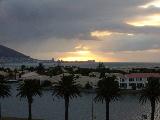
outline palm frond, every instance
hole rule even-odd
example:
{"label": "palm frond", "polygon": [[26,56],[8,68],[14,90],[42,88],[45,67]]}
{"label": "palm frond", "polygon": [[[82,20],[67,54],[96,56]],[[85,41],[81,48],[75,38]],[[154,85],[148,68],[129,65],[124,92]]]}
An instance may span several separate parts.
{"label": "palm frond", "polygon": [[7,84],[4,80],[0,80],[0,98],[2,98],[7,97],[11,95],[10,92],[11,92],[10,89],[11,89],[10,85]]}
{"label": "palm frond", "polygon": [[80,84],[77,84],[75,79],[74,75],[70,75],[68,76],[63,76],[61,80],[55,83],[54,84],[53,91],[52,95],[57,97],[59,98],[62,97],[60,98],[70,97],[68,98],[72,99],[76,97],[80,96],[80,91],[79,89],[81,88]]}
{"label": "palm frond", "polygon": [[33,101],[33,96],[38,96],[36,95],[41,96],[42,94],[42,88],[38,80],[24,80],[22,83],[21,82],[17,88],[17,91],[19,91],[17,95],[18,96],[21,98],[26,98],[30,100],[31,101]]}
{"label": "palm frond", "polygon": [[95,98],[95,102],[97,102],[101,101],[103,103],[104,101],[108,101],[110,102],[112,100],[118,100],[119,96],[120,98],[120,93],[119,93],[120,91],[119,86],[117,81],[115,81],[115,77],[113,76],[105,78],[104,78],[98,82],[97,86],[96,91],[97,94]]}
{"label": "palm frond", "polygon": [[160,102],[160,83],[159,78],[156,78],[152,77],[148,79],[148,83],[147,83],[145,88],[142,90],[140,95],[139,102],[143,104],[147,102],[148,101],[152,101],[154,99],[156,103]]}

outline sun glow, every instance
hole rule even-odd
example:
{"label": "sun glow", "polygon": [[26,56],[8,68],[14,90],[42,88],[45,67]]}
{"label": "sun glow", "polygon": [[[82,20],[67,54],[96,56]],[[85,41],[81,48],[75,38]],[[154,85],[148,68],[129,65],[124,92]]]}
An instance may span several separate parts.
{"label": "sun glow", "polygon": [[62,60],[67,61],[82,61],[95,60],[87,57],[64,57],[66,58],[62,58]]}
{"label": "sun glow", "polygon": [[90,54],[90,51],[77,51],[76,53],[79,55],[85,56]]}
{"label": "sun glow", "polygon": [[160,25],[160,14],[152,14],[154,15],[150,15],[142,18],[138,18],[134,20],[130,21],[125,22],[130,25],[138,27],[149,26],[159,27]]}
{"label": "sun glow", "polygon": [[91,51],[85,50],[78,50],[78,51],[65,53],[67,54],[62,58],[61,59],[65,61],[80,61],[95,60],[96,58],[96,57]]}
{"label": "sun glow", "polygon": [[108,61],[108,62],[110,61],[115,62],[118,60],[111,57],[110,58],[110,54],[105,52],[99,52],[95,50],[94,51],[94,47],[90,45],[86,44],[78,44],[77,46],[76,44],[73,50],[73,51],[63,53],[59,59],[65,61],[83,61],[94,60],[100,62]]}
{"label": "sun glow", "polygon": [[82,51],[68,52],[63,55],[64,56],[60,58],[60,60],[67,61],[83,61],[94,60],[100,62],[105,62],[103,61],[112,62],[116,62],[119,60],[111,57],[110,56],[108,52],[107,56],[108,54],[108,57],[102,55],[106,54],[102,52],[98,52],[86,51],[80,50]]}

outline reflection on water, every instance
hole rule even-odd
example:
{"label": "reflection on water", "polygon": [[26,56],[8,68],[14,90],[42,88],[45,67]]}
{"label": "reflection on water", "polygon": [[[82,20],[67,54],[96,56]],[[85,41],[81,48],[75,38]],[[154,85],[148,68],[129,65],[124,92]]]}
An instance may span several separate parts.
{"label": "reflection on water", "polygon": [[[138,120],[142,115],[147,113],[149,109],[149,105],[143,105],[139,104],[138,100],[138,96],[129,95],[125,95],[118,101],[111,103],[110,108],[110,120]],[[39,97],[35,97],[33,105],[33,117],[38,118],[42,118],[45,120],[63,120],[64,118],[64,100],[62,99],[53,99],[50,92],[44,92],[44,94],[41,98]],[[70,110],[69,114],[70,120],[91,120],[91,110],[92,100],[93,94],[83,94],[82,97],[72,100],[70,104]],[[27,101],[24,99],[16,98],[16,85],[13,85],[13,92],[12,97],[6,98],[2,101],[2,108],[3,106],[2,113],[5,117],[6,116],[27,117],[28,113]],[[105,120],[105,105],[100,103],[95,103],[94,106],[94,113],[96,117],[96,120]]]}

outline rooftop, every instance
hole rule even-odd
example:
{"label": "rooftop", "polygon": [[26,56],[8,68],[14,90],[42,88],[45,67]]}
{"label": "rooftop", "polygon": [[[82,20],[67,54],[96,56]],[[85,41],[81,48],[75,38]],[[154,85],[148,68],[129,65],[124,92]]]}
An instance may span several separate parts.
{"label": "rooftop", "polygon": [[143,78],[156,77],[160,78],[160,73],[133,73],[129,74],[126,74],[126,77],[129,78]]}

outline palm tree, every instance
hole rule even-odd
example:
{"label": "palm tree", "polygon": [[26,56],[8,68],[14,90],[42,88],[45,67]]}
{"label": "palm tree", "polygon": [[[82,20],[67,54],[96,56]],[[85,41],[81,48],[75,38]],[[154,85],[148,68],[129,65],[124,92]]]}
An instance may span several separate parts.
{"label": "palm tree", "polygon": [[74,75],[70,75],[68,76],[63,76],[60,81],[59,81],[54,84],[53,91],[53,96],[55,96],[59,98],[60,97],[64,99],[65,101],[65,120],[68,120],[68,114],[69,104],[69,100],[74,98],[80,96],[80,89],[79,91],[80,85],[76,83]]}
{"label": "palm tree", "polygon": [[22,74],[26,68],[25,64],[24,66],[23,64],[21,67]]}
{"label": "palm tree", "polygon": [[139,101],[142,103],[142,104],[147,102],[148,101],[150,102],[151,106],[151,120],[154,120],[155,110],[155,104],[159,102],[160,102],[160,83],[159,78],[156,78],[152,77],[148,79],[148,84],[147,82],[146,87],[142,90]]}
{"label": "palm tree", "polygon": [[18,96],[20,96],[22,98],[27,98],[28,102],[28,110],[29,114],[28,116],[28,120],[32,120],[32,109],[33,97],[39,95],[37,96],[41,96],[42,94],[42,88],[38,80],[26,80],[18,86],[17,89],[19,91],[17,95]]}
{"label": "palm tree", "polygon": [[[10,86],[7,84],[6,83],[2,78],[0,81],[0,98],[2,98],[10,96]],[[2,116],[1,115],[1,102],[0,105],[0,120]]]}
{"label": "palm tree", "polygon": [[116,79],[115,76],[108,76],[110,77],[106,77],[99,81],[97,85],[96,92],[97,94],[95,98],[95,102],[97,102],[101,101],[103,104],[104,100],[106,104],[106,120],[109,120],[109,103],[113,100],[118,100],[118,99],[120,96],[119,91],[120,93],[119,85],[117,81],[114,80]]}
{"label": "palm tree", "polygon": [[14,79],[16,80],[17,79],[17,75],[18,71],[17,69],[14,69]]}
{"label": "palm tree", "polygon": [[105,74],[106,70],[105,66],[103,62],[101,64],[101,61],[97,67],[98,72],[99,70],[100,76],[99,78],[101,79],[105,77],[106,75]]}
{"label": "palm tree", "polygon": [[37,73],[41,75],[43,75],[45,72],[45,68],[43,64],[41,63],[40,62],[37,68]]}

